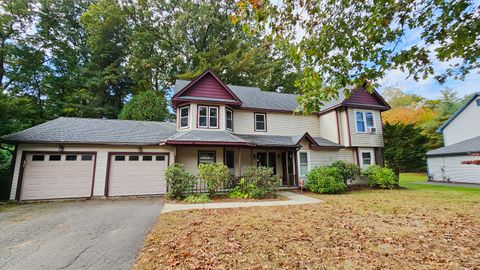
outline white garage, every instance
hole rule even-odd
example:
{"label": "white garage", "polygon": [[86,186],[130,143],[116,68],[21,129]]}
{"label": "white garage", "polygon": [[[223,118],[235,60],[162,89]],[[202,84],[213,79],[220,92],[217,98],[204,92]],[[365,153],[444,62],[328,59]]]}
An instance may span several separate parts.
{"label": "white garage", "polygon": [[480,160],[480,156],[458,155],[446,155],[444,156],[429,156],[427,159],[428,169],[428,173],[431,180],[436,181],[454,182],[463,183],[471,183],[480,184],[480,166],[474,165],[462,164],[463,161],[472,160]]}
{"label": "white garage", "polygon": [[167,190],[165,175],[165,171],[168,166],[168,162],[169,157],[168,153],[149,153],[109,153],[108,179],[107,184],[108,196],[150,195],[165,194]]}
{"label": "white garage", "polygon": [[23,161],[23,168],[20,198],[22,200],[56,199],[65,198],[87,198],[92,196],[92,187],[94,179],[94,175],[95,153],[75,152],[66,153],[60,152],[51,152],[47,153],[41,152],[36,153],[25,153]]}

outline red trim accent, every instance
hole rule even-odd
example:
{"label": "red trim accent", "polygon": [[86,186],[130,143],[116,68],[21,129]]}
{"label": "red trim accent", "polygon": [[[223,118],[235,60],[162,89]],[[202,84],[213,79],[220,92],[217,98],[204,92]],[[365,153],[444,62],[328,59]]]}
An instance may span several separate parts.
{"label": "red trim accent", "polygon": [[339,110],[335,109],[336,122],[337,128],[338,139],[338,143],[341,144],[340,126],[338,115],[338,111]]}
{"label": "red trim accent", "polygon": [[298,145],[300,144],[301,140],[306,139],[308,140],[310,144],[308,145],[313,148],[314,147],[320,147],[313,138],[307,131],[296,143]]}
{"label": "red trim accent", "polygon": [[[254,122],[253,120],[254,127],[254,131],[257,132],[266,132],[268,131],[267,126],[267,113],[263,112],[254,112]],[[257,130],[256,125],[256,116],[257,114],[261,114],[265,116],[264,117],[265,130]]]}
{"label": "red trim accent", "polygon": [[[218,106],[199,105],[197,105],[197,106],[197,116],[196,127],[199,129],[220,129],[220,107]],[[206,107],[207,109],[207,125],[208,126],[204,127],[199,126],[199,116],[200,118],[199,111],[200,107]],[[210,127],[210,107],[217,108],[217,127]]]}
{"label": "red trim accent", "polygon": [[208,69],[206,71],[193,80],[186,86],[181,90],[176,93],[172,98],[172,100],[174,104],[175,107],[175,103],[177,100],[177,98],[189,89],[195,84],[202,78],[208,74],[212,75],[221,85],[230,95],[232,95],[237,102],[237,103],[234,104],[240,105],[242,104],[241,100],[235,95],[233,91],[231,91],[227,85],[212,71]]}
{"label": "red trim accent", "polygon": [[349,146],[351,146],[352,145],[351,140],[351,133],[350,128],[351,130],[350,123],[349,114],[348,107],[345,108],[345,109],[347,120],[348,132]]}
{"label": "red trim accent", "polygon": [[[63,152],[57,151],[23,151],[22,153],[22,157],[20,165],[19,176],[18,176],[16,193],[15,200],[20,201],[21,197],[21,191],[23,182],[24,166],[23,166],[25,161],[28,154],[44,154],[42,155],[51,154],[61,154],[59,155],[68,154],[76,154],[80,155],[85,154],[90,154],[94,156],[94,169],[92,177],[91,193],[92,194],[93,194],[93,190],[95,178],[96,159],[97,153],[98,152],[93,152],[71,151],[61,151]],[[55,199],[63,199],[61,198],[52,198],[52,200]],[[89,197],[91,198],[93,196],[92,195]],[[74,198],[69,198],[72,199],[76,199]],[[44,200],[42,199],[37,199],[40,200]],[[49,199],[44,199],[47,200],[51,200]],[[77,198],[81,198],[83,197],[79,197]]]}
{"label": "red trim accent", "polygon": [[[105,197],[108,197],[109,189],[110,173],[111,159],[112,155],[126,155],[124,156],[131,155],[137,155],[141,156],[146,155],[167,155],[167,166],[171,165],[170,164],[170,152],[108,152],[107,157],[107,170],[105,181],[105,189],[104,191]],[[158,194],[148,194],[151,195],[160,195]],[[128,195],[122,195],[125,196],[130,196]],[[167,190],[168,192],[168,188],[167,186]]]}

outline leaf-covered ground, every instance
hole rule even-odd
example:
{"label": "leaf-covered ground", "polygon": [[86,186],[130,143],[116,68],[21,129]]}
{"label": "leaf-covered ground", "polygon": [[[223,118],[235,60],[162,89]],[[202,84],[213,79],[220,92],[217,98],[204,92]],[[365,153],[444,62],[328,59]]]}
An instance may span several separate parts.
{"label": "leaf-covered ground", "polygon": [[385,191],[364,189],[355,190],[343,195],[316,195],[325,202],[321,204],[298,206],[186,211],[161,215],[139,254],[134,269],[290,269],[295,268],[316,269],[320,268],[363,269],[478,269],[480,262],[480,189],[454,188],[442,188],[416,185],[405,182],[406,189]]}

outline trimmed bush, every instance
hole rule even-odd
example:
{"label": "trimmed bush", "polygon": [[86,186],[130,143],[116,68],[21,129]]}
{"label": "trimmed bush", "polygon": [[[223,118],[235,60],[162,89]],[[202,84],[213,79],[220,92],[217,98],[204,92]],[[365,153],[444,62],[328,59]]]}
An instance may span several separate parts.
{"label": "trimmed bush", "polygon": [[204,164],[200,164],[198,168],[198,177],[206,184],[208,192],[211,196],[215,195],[217,189],[223,186],[228,180],[229,175],[228,171],[228,167],[222,163],[206,163]]}
{"label": "trimmed bush", "polygon": [[208,195],[204,194],[192,194],[188,196],[184,199],[185,202],[192,203],[206,203],[210,202],[210,199]]}
{"label": "trimmed bush", "polygon": [[330,166],[336,167],[339,171],[342,177],[344,184],[347,185],[349,181],[353,181],[356,177],[360,175],[360,167],[355,164],[351,163],[347,163],[343,161],[340,160],[335,162]]}
{"label": "trimmed bush", "polygon": [[252,198],[258,196],[259,194],[258,188],[256,187],[254,183],[245,181],[245,178],[241,178],[241,179],[237,185],[228,193],[228,197],[233,198]]}
{"label": "trimmed bush", "polygon": [[280,182],[279,178],[273,174],[273,168],[259,166],[261,167],[249,166],[244,176],[245,180],[249,183],[253,183],[256,188],[260,191],[259,194],[262,192],[261,196],[268,194],[275,195],[278,189]]}
{"label": "trimmed bush", "polygon": [[169,166],[165,172],[165,176],[168,187],[167,198],[174,199],[180,199],[184,198],[186,194],[190,193],[194,185],[195,181],[195,176],[191,174],[185,170],[182,164],[175,163]]}
{"label": "trimmed bush", "polygon": [[335,167],[331,166],[319,166],[310,171],[307,175],[306,188],[313,192],[318,193],[323,193],[332,194],[341,193],[345,191],[346,187],[339,169]]}
{"label": "trimmed bush", "polygon": [[377,165],[371,165],[362,171],[362,175],[368,179],[368,185],[373,188],[390,189],[398,187],[398,178],[392,169],[385,167],[381,167]]}

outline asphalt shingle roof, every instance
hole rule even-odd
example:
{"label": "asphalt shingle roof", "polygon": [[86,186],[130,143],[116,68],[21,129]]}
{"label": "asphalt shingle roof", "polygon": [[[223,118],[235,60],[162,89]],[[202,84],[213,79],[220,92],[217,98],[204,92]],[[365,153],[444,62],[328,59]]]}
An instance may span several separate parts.
{"label": "asphalt shingle roof", "polygon": [[[180,131],[176,131],[175,123],[163,122],[122,120],[77,118],[68,118],[62,117],[10,135],[1,140],[5,142],[36,143],[69,143],[92,144],[127,145],[157,145],[163,143],[187,143],[191,142],[212,143],[230,143],[248,146],[274,146],[293,147],[297,146],[299,141],[306,134],[300,134],[295,136],[253,135],[237,134],[226,131],[198,130]],[[315,137],[314,139],[320,147],[342,147],[340,145],[320,137]]]}
{"label": "asphalt shingle roof", "polygon": [[191,130],[189,131],[180,131],[175,134],[167,139],[167,141],[186,142],[208,142],[231,143],[244,143],[246,144],[250,142],[244,140],[235,134],[225,131],[220,131],[198,130]]}
{"label": "asphalt shingle roof", "polygon": [[427,156],[437,156],[453,154],[465,154],[475,152],[480,152],[480,136],[470,139],[447,146],[433,150],[427,152]]}
{"label": "asphalt shingle roof", "polygon": [[176,128],[175,123],[164,122],[144,121],[118,120],[79,118],[68,118],[62,117],[10,135],[2,139],[7,142],[66,143],[106,144],[121,145],[154,145],[176,133]]}
{"label": "asphalt shingle roof", "polygon": [[[273,110],[280,110],[291,111],[295,110],[297,106],[297,102],[296,102],[298,95],[273,92],[262,91],[258,88],[254,87],[249,87],[233,85],[227,85],[232,92],[242,101],[242,108],[251,108]],[[176,93],[182,89],[191,82],[190,81],[182,80],[177,80],[174,87],[174,93]]]}

